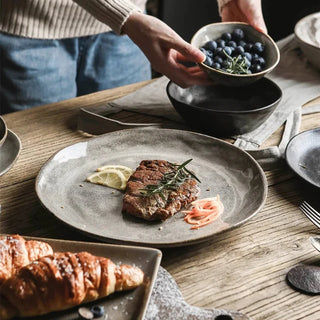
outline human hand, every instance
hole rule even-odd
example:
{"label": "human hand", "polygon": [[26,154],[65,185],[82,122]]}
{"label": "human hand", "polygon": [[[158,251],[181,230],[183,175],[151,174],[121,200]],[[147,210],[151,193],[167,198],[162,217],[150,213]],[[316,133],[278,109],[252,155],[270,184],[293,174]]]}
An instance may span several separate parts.
{"label": "human hand", "polygon": [[235,21],[244,22],[248,23],[257,29],[262,32],[267,33],[267,29],[264,20],[262,12],[261,4],[261,0],[231,0],[222,6],[220,14],[223,22],[231,21]]}
{"label": "human hand", "polygon": [[201,85],[205,85],[211,83],[206,73],[197,66],[191,67],[187,67],[180,63],[188,61],[197,63],[205,61],[205,56],[201,51],[185,41],[173,30],[167,25],[157,18],[140,13],[132,13],[127,20],[122,28],[122,32],[130,37],[140,48],[149,60],[154,70],[166,76],[181,87],[188,87],[196,84]]}

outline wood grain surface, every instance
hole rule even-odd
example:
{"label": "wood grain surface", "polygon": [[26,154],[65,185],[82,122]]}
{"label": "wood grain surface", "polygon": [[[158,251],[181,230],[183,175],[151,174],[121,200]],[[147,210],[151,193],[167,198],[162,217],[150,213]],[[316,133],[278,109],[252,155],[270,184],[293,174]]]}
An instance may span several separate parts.
{"label": "wood grain surface", "polygon": [[[296,320],[300,319],[313,320],[320,319],[320,308],[319,297],[300,293],[291,288],[286,281],[286,275],[290,268],[300,264],[309,264],[320,265],[320,257],[309,241],[310,236],[319,235],[319,231],[301,212],[298,207],[306,194],[319,192],[304,183],[285,166],[276,170],[266,172],[268,183],[268,196],[265,206],[257,215],[242,226],[218,235],[208,242],[187,247],[163,249],[163,257],[161,265],[169,271],[178,284],[184,297],[189,304],[205,308],[218,308],[240,311],[253,319],[284,320]],[[90,136],[76,130],[77,118],[80,107],[97,106],[133,91],[143,86],[147,82],[99,92],[69,100],[6,115],[4,117],[9,129],[13,130],[20,138],[22,143],[22,150],[17,162],[6,174],[0,177],[0,233],[17,233],[24,235],[63,239],[95,241],[66,226],[42,208],[35,192],[35,179],[41,167],[58,150],[74,143],[87,140]],[[320,114],[303,116],[301,131],[320,126]],[[117,116],[120,120],[141,122],[155,120],[148,116],[123,112]],[[266,141],[265,146],[278,144],[282,132],[281,128]],[[310,104],[320,102],[319,98]]]}

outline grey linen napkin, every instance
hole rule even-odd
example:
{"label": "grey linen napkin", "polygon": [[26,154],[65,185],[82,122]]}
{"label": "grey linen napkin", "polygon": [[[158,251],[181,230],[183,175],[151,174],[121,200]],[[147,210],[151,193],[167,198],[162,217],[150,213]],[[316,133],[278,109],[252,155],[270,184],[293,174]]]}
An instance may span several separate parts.
{"label": "grey linen napkin", "polygon": [[[298,133],[300,128],[302,109],[302,105],[320,95],[320,72],[310,65],[301,51],[293,35],[291,35],[277,43],[281,56],[279,64],[267,77],[274,81],[282,90],[283,96],[281,101],[275,110],[267,120],[256,129],[248,133],[235,137],[235,145],[249,152],[260,164],[264,169],[268,170],[278,167],[280,163],[283,159],[286,146],[291,137]],[[169,80],[163,76],[148,85],[126,96],[110,102],[107,106],[118,110],[118,109],[158,116],[170,120],[175,121],[180,129],[183,121],[171,104],[166,93],[166,87]],[[283,124],[285,124],[285,129],[279,146],[262,149],[259,148],[268,138],[273,133]],[[304,108],[304,112],[312,113],[320,111],[320,105]]]}

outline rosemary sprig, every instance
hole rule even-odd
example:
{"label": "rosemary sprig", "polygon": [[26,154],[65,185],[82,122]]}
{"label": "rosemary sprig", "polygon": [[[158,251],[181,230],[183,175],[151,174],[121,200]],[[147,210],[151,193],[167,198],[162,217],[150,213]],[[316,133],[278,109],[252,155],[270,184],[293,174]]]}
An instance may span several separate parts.
{"label": "rosemary sprig", "polygon": [[248,74],[250,73],[249,66],[247,65],[245,57],[240,56],[242,55],[235,56],[237,57],[232,57],[229,55],[224,51],[223,51],[227,58],[229,62],[229,66],[226,70],[226,72],[233,74]]}
{"label": "rosemary sprig", "polygon": [[201,183],[201,181],[190,171],[185,166],[193,160],[190,159],[179,165],[168,162],[173,168],[173,170],[164,174],[163,178],[158,185],[148,185],[144,188],[140,190],[142,195],[148,197],[153,196],[157,194],[165,201],[164,191],[173,191],[177,190],[182,183],[191,178],[195,179]]}

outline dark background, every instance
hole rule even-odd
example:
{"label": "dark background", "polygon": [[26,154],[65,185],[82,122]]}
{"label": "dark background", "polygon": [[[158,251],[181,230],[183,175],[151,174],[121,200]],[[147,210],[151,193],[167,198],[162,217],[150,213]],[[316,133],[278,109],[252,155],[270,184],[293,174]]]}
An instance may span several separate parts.
{"label": "dark background", "polygon": [[[207,24],[221,21],[218,11],[216,0],[152,0],[149,5],[151,11],[170,26],[181,36],[190,43],[192,36],[198,29]],[[320,0],[262,0],[262,6],[264,17],[268,30],[269,35],[276,41],[294,32],[294,27],[297,21],[303,17],[314,12],[320,11]]]}

